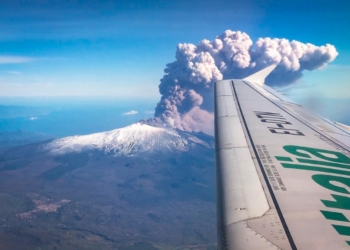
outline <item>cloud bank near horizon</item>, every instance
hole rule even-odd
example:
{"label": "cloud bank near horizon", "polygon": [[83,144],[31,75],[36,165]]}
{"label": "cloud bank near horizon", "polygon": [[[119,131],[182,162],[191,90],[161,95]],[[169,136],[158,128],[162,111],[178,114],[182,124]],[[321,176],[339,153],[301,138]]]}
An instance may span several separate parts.
{"label": "cloud bank near horizon", "polygon": [[335,46],[329,44],[318,46],[293,40],[274,38],[259,38],[254,44],[249,35],[243,32],[227,30],[212,41],[205,39],[197,44],[178,44],[176,52],[176,60],[166,65],[165,74],[160,81],[159,90],[162,96],[155,109],[155,117],[172,127],[187,131],[202,131],[213,135],[213,107],[213,87],[215,82],[223,79],[242,78],[272,64],[279,64],[266,80],[267,84],[271,86],[286,86],[292,84],[302,77],[304,70],[312,71],[324,67],[338,56]]}
{"label": "cloud bank near horizon", "polygon": [[15,64],[26,63],[30,62],[34,60],[34,58],[22,56],[6,56],[2,55],[4,56],[0,56],[0,64]]}
{"label": "cloud bank near horizon", "polygon": [[134,115],[138,114],[138,111],[134,110],[130,110],[132,111],[129,111],[121,114],[124,115]]}

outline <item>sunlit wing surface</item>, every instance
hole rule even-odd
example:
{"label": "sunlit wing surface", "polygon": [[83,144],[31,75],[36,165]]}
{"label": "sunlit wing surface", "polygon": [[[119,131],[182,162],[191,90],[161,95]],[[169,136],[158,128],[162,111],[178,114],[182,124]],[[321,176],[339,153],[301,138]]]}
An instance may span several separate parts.
{"label": "sunlit wing surface", "polygon": [[217,82],[215,86],[215,119],[217,187],[218,235],[219,249],[240,249],[244,250],[267,249],[350,249],[350,128],[323,118],[306,110],[301,106],[289,100],[264,84],[265,77],[276,67],[271,66],[243,80],[225,80]]}

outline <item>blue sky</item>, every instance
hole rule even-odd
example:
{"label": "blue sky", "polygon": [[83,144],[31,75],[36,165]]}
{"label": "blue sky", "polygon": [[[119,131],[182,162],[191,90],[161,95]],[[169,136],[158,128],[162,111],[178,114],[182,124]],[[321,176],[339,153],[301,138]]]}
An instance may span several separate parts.
{"label": "blue sky", "polygon": [[250,1],[154,1],[90,1],[47,1],[43,0],[27,1],[18,1],[1,1],[0,20],[0,96],[112,96],[119,99],[134,98],[159,100],[158,85],[166,64],[174,60],[176,45],[180,43],[196,43],[205,38],[211,40],[227,29],[244,31],[250,35],[253,41],[260,37],[271,37],[284,38],[321,45],[328,43],[335,45],[339,54],[335,61],[321,71],[308,72],[293,89],[287,91],[291,96],[303,97],[305,86],[310,89],[320,91],[326,98],[350,98],[349,84],[350,74],[350,2],[346,1]]}

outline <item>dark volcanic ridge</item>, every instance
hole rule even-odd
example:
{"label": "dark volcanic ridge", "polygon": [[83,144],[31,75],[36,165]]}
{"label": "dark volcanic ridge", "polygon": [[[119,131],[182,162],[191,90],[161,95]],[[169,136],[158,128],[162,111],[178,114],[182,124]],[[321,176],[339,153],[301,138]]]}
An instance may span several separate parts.
{"label": "dark volcanic ridge", "polygon": [[20,146],[24,145],[38,142],[51,140],[55,138],[56,137],[45,134],[33,132],[30,132],[18,130],[19,131],[1,131],[0,134],[0,147],[11,147]]}

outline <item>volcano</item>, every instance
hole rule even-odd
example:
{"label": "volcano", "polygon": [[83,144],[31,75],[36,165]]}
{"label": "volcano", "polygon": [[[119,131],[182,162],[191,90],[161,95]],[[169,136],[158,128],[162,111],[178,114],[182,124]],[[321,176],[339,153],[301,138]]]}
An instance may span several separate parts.
{"label": "volcano", "polygon": [[68,137],[16,147],[0,152],[0,239],[3,249],[140,249],[187,249],[189,245],[194,249],[215,249],[216,235],[215,199],[214,138],[203,133],[186,132],[161,126],[152,126],[143,120],[127,127],[88,135]]}
{"label": "volcano", "polygon": [[68,137],[55,140],[46,145],[45,148],[46,149],[54,154],[64,154],[76,152],[82,152],[92,150],[98,150],[116,156],[136,156],[144,153],[148,154],[153,153],[165,153],[181,151],[185,152],[203,147],[208,149],[213,148],[213,138],[203,133],[191,133],[175,129],[151,126],[143,122],[139,122],[126,127],[110,131],[88,135]]}

